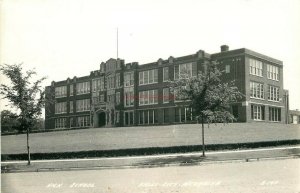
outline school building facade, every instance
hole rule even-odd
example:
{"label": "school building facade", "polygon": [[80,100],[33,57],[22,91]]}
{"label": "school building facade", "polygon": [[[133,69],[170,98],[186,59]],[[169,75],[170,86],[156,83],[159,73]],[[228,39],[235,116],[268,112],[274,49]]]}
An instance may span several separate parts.
{"label": "school building facade", "polygon": [[226,81],[235,80],[235,84],[244,95],[243,99],[231,105],[231,113],[236,117],[238,122],[269,122],[288,123],[288,92],[283,89],[283,62],[245,48],[230,50],[227,45],[222,45],[220,53],[209,54],[202,50],[190,55],[179,57],[170,56],[167,60],[159,59],[155,62],[140,65],[138,62],[128,63],[121,59],[110,59],[100,64],[100,69],[90,72],[89,76],[68,78],[64,81],[52,82],[50,86],[46,87],[46,96],[56,102],[45,106],[45,129],[96,127],[107,127],[141,125],[155,125],[185,123],[196,122],[192,111],[187,102],[177,101],[170,90],[170,82],[179,78],[181,73],[188,72],[192,76],[196,76],[199,71],[205,70],[205,64],[212,60],[217,61],[220,69],[224,71],[222,78]]}

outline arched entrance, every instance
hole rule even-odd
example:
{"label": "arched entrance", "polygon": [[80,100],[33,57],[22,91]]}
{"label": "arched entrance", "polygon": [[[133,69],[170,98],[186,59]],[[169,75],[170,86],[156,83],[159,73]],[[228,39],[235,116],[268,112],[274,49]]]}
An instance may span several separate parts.
{"label": "arched entrance", "polygon": [[101,127],[105,126],[106,124],[106,116],[105,112],[101,111],[102,112],[97,113],[98,119],[98,126]]}

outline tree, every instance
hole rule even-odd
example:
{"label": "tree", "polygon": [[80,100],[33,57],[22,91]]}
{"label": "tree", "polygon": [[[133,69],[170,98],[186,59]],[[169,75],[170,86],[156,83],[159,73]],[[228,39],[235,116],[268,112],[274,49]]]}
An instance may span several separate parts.
{"label": "tree", "polygon": [[1,133],[6,133],[6,132],[10,133],[14,133],[18,128],[20,124],[17,118],[18,117],[17,114],[14,113],[8,110],[5,110],[1,111]]}
{"label": "tree", "polygon": [[174,81],[171,87],[172,91],[176,96],[185,101],[189,101],[189,106],[193,109],[193,113],[196,117],[197,121],[201,123],[202,127],[202,152],[203,158],[205,155],[204,130],[204,123],[225,123],[232,122],[235,120],[234,116],[230,113],[229,109],[231,104],[235,102],[243,96],[239,91],[237,87],[235,86],[233,81],[229,82],[224,82],[221,80],[222,72],[218,69],[217,62],[213,61],[205,63],[206,71],[197,73],[197,76],[191,77],[189,72],[181,73],[179,80]]}
{"label": "tree", "polygon": [[45,77],[38,79],[34,81],[31,81],[33,75],[37,75],[37,73],[33,70],[26,71],[24,74],[22,64],[16,65],[9,65],[5,64],[0,67],[0,71],[10,80],[10,85],[0,84],[0,94],[10,102],[11,106],[16,108],[18,112],[18,118],[20,122],[20,126],[18,128],[19,132],[26,131],[27,141],[28,165],[30,165],[30,158],[29,135],[30,131],[37,119],[42,113],[42,109],[45,104],[45,90],[41,88],[41,84],[45,79]]}

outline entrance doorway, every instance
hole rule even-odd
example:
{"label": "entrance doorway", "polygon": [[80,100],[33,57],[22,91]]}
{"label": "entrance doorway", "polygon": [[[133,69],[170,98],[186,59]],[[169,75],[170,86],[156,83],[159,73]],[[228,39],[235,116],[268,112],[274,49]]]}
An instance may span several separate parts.
{"label": "entrance doorway", "polygon": [[98,123],[99,127],[102,127],[106,125],[106,116],[105,112],[102,112],[98,113]]}

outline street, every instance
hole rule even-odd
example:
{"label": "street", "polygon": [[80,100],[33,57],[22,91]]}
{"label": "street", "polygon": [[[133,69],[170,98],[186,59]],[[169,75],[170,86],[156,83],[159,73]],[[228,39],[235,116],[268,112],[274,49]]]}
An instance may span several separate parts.
{"label": "street", "polygon": [[93,192],[138,193],[163,192],[223,192],[276,192],[295,193],[300,191],[300,159],[285,159],[283,160],[269,160],[253,162],[225,163],[212,164],[192,166],[180,166],[149,168],[121,169],[89,170],[71,171],[43,172],[2,173],[2,193],[33,193],[68,192],[89,193]]}

